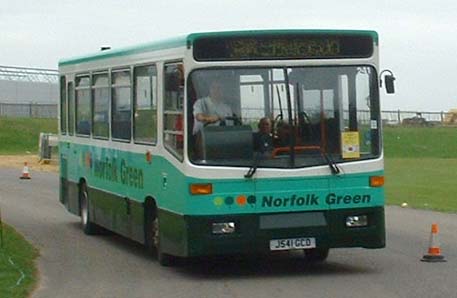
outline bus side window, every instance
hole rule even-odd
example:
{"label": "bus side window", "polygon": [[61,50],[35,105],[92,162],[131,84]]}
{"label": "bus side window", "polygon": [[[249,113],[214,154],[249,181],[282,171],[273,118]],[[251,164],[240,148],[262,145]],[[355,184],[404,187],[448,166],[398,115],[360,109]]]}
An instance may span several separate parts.
{"label": "bus side window", "polygon": [[69,136],[74,134],[74,130],[75,124],[74,126],[75,114],[74,116],[75,109],[74,92],[75,94],[74,86],[74,82],[68,82],[67,89],[68,109],[68,132]]}
{"label": "bus side window", "polygon": [[60,133],[63,135],[67,134],[67,105],[66,84],[66,80],[65,76],[61,76],[60,79]]}
{"label": "bus side window", "polygon": [[135,67],[134,74],[134,133],[134,139],[136,143],[155,144],[157,139],[157,71],[155,65],[143,66]]}
{"label": "bus side window", "polygon": [[92,115],[91,107],[91,103],[90,78],[88,74],[83,76],[77,77],[76,82],[76,96],[75,100],[76,106],[76,133],[80,135],[84,135],[89,136],[91,131],[91,113]]}
{"label": "bus side window", "polygon": [[184,90],[184,69],[182,63],[169,63],[164,66],[164,86],[165,91],[164,98],[163,125],[164,129],[163,136],[165,147],[175,156],[182,160],[183,154],[183,112]]}
{"label": "bus side window", "polygon": [[130,70],[126,69],[116,70],[112,72],[112,125],[111,127],[113,139],[130,140],[131,136],[131,95]]}
{"label": "bus side window", "polygon": [[92,80],[93,120],[92,118],[93,128],[93,136],[96,138],[101,138],[108,139],[109,135],[109,114],[110,104],[109,81],[107,72],[102,72],[100,73],[93,74]]}

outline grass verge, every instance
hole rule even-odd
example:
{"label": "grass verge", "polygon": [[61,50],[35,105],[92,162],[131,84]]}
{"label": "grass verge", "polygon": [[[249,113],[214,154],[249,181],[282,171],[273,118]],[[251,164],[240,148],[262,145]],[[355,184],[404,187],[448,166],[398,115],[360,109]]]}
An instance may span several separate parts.
{"label": "grass verge", "polygon": [[4,224],[2,225],[3,241],[0,245],[0,297],[4,297],[19,298],[28,297],[31,292],[34,288],[37,282],[37,269],[34,261],[39,255],[38,250],[29,243],[19,234],[12,228]]}
{"label": "grass verge", "polygon": [[0,137],[1,143],[0,150],[0,154],[5,155],[24,154],[32,152],[34,154],[38,152],[39,136],[40,132],[53,133],[57,132],[57,119],[20,118],[2,118],[0,120]]}
{"label": "grass verge", "polygon": [[[457,158],[457,127],[405,127],[400,126],[396,127],[384,127],[384,142],[385,156],[395,158]],[[422,168],[427,170],[427,168]]]}
{"label": "grass verge", "polygon": [[385,163],[385,168],[386,182],[385,187],[387,204],[401,205],[404,201],[411,207],[415,208],[430,209],[448,212],[457,212],[457,201],[454,196],[457,192],[457,183],[455,183],[457,164],[457,158],[450,159],[434,158],[386,158]]}

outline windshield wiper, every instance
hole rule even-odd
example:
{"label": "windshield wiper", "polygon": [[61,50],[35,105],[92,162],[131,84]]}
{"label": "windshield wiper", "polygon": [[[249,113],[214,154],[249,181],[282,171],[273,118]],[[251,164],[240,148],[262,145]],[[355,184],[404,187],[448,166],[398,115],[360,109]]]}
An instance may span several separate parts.
{"label": "windshield wiper", "polygon": [[340,173],[341,172],[339,168],[335,162],[333,160],[327,153],[321,150],[321,153],[324,158],[329,166],[331,171],[333,175],[336,175]]}
{"label": "windshield wiper", "polygon": [[254,152],[253,163],[249,170],[248,171],[244,176],[246,178],[253,178],[251,177],[255,174],[258,167],[259,162],[261,154],[256,152]]}

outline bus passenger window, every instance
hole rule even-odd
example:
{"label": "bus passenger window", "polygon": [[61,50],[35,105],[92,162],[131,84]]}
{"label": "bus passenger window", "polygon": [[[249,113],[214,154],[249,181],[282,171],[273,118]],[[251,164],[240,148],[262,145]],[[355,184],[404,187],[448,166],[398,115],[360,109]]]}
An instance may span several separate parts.
{"label": "bus passenger window", "polygon": [[173,154],[182,160],[183,152],[183,111],[184,89],[184,71],[182,63],[171,63],[164,66],[164,86],[165,86],[163,119],[164,123],[164,130],[163,135],[165,147]]}
{"label": "bus passenger window", "polygon": [[135,109],[134,114],[134,140],[138,143],[148,143],[146,144],[156,143],[157,137],[157,74],[156,67],[153,65],[136,67],[134,77],[134,105]]}
{"label": "bus passenger window", "polygon": [[87,74],[87,76],[83,76],[77,77],[76,82],[76,133],[80,135],[90,135],[91,129],[91,107],[90,84],[90,78]]}
{"label": "bus passenger window", "polygon": [[93,107],[94,111],[93,116],[93,136],[107,139],[109,136],[109,82],[107,73],[93,74],[92,90],[93,96]]}
{"label": "bus passenger window", "polygon": [[130,70],[118,70],[112,72],[112,127],[111,127],[113,139],[130,140],[131,138],[131,97],[130,92],[131,88],[130,83]]}
{"label": "bus passenger window", "polygon": [[64,135],[67,133],[67,108],[66,87],[66,79],[63,75],[60,79],[60,133]]}
{"label": "bus passenger window", "polygon": [[68,100],[68,134],[73,136],[74,132],[74,118],[75,120],[74,113],[75,109],[74,94],[74,83],[72,82],[68,82],[67,92]]}

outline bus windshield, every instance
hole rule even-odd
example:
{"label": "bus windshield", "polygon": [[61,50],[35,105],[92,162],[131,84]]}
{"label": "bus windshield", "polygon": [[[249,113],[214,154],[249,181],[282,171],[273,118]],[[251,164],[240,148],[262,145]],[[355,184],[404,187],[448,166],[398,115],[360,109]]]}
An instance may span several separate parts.
{"label": "bus windshield", "polygon": [[333,163],[349,162],[379,157],[380,153],[380,134],[379,103],[376,72],[372,66],[338,66],[324,67],[282,67],[203,69],[194,70],[189,76],[188,87],[188,154],[191,162],[199,165],[252,167],[254,163],[259,168],[297,168],[329,164],[329,160]]}

